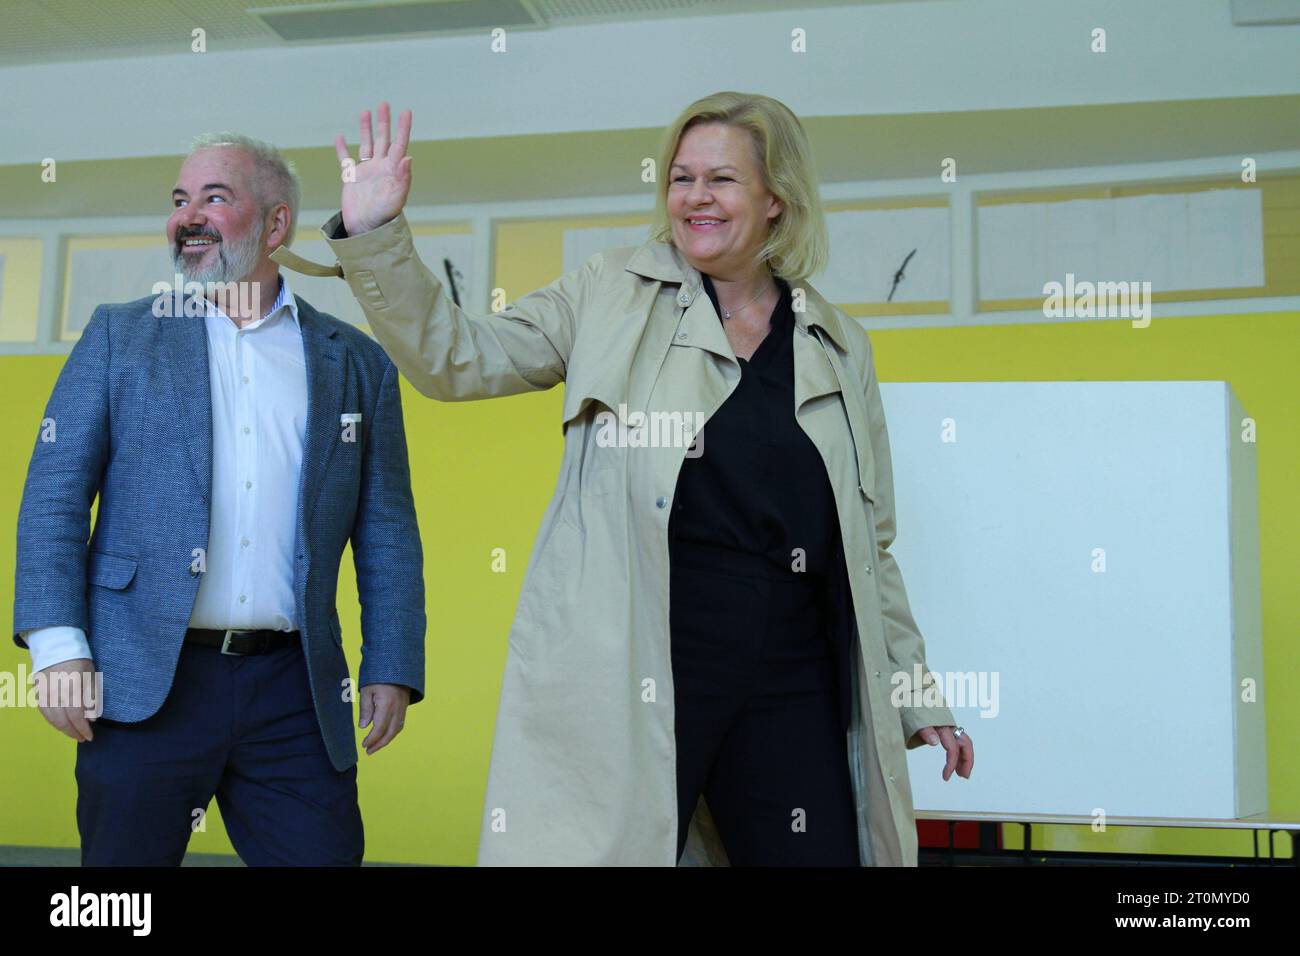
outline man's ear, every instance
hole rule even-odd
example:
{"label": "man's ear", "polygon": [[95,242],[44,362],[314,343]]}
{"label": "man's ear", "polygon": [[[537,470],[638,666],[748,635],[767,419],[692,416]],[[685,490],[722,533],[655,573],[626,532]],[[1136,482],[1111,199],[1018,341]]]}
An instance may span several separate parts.
{"label": "man's ear", "polygon": [[264,246],[268,251],[286,243],[290,221],[289,206],[285,203],[278,203],[267,215]]}

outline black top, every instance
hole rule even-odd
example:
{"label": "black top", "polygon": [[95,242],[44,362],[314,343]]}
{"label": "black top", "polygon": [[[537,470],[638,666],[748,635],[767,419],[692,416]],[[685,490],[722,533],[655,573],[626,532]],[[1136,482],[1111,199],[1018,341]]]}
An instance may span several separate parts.
{"label": "black top", "polygon": [[[795,420],[794,402],[793,313],[789,283],[777,276],[781,296],[771,318],[770,331],[749,360],[740,359],[741,382],[702,429],[702,455],[684,459],[677,485],[669,532],[675,540],[692,541],[763,555],[776,567],[791,573],[797,570],[795,548],[803,549],[803,572],[821,579],[831,572],[838,554],[840,536],[834,495],[820,453]],[[718,315],[722,316],[713,284],[706,274],[702,281]]]}

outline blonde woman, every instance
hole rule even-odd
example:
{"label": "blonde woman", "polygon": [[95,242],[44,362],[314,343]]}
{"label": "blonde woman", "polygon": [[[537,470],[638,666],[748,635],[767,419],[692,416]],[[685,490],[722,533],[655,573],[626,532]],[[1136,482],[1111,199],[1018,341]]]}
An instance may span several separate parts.
{"label": "blonde woman", "polygon": [[[479,864],[916,865],[917,843],[905,751],[928,742],[947,752],[943,777],[971,774],[974,747],[943,704],[898,708],[890,704],[892,674],[929,670],[890,545],[895,533],[888,438],[867,334],[806,282],[826,263],[828,241],[807,139],[794,113],[769,97],[723,92],[691,104],[665,132],[652,241],[593,255],[580,267],[490,315],[467,315],[415,253],[402,208],[411,185],[410,114],[404,111],[391,140],[388,104],[361,116],[359,163],[343,185],[341,211],[323,230],[380,343],[418,392],[444,402],[488,398],[565,385],[562,419],[564,448],[558,483],[536,539],[511,632],[480,835]],[[344,168],[353,163],[341,135],[335,146]]]}

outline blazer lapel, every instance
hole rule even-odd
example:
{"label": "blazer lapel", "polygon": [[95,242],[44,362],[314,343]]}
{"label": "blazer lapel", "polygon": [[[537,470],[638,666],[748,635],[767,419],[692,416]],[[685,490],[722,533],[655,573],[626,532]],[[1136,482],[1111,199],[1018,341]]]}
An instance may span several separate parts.
{"label": "blazer lapel", "polygon": [[[345,347],[337,336],[337,330],[327,324],[304,299],[294,296],[298,304],[308,387],[308,408],[299,491],[300,530],[305,542],[307,528],[333,452],[341,437],[341,415],[344,411]],[[362,428],[373,427],[367,423]]]}
{"label": "blazer lapel", "polygon": [[[344,410],[345,347],[332,329],[305,300],[297,297],[308,385],[308,410],[299,491],[301,529],[305,532],[333,452],[341,436],[341,415]],[[210,503],[212,458],[212,419],[206,320],[202,316],[158,317],[180,431],[189,453],[198,490],[204,503]]]}
{"label": "blazer lapel", "polygon": [[171,380],[178,423],[191,460],[197,485],[203,501],[208,503],[211,487],[212,450],[211,400],[209,370],[208,341],[204,316],[158,316],[167,364],[167,370]]}

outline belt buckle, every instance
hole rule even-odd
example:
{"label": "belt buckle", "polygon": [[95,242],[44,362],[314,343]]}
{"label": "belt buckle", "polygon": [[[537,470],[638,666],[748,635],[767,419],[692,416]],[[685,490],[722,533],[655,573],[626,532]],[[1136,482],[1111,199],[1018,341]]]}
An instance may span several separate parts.
{"label": "belt buckle", "polygon": [[230,629],[226,629],[220,651],[221,654],[231,656],[248,656],[239,652],[229,650],[231,638],[233,634],[241,634],[248,633],[248,631]]}

